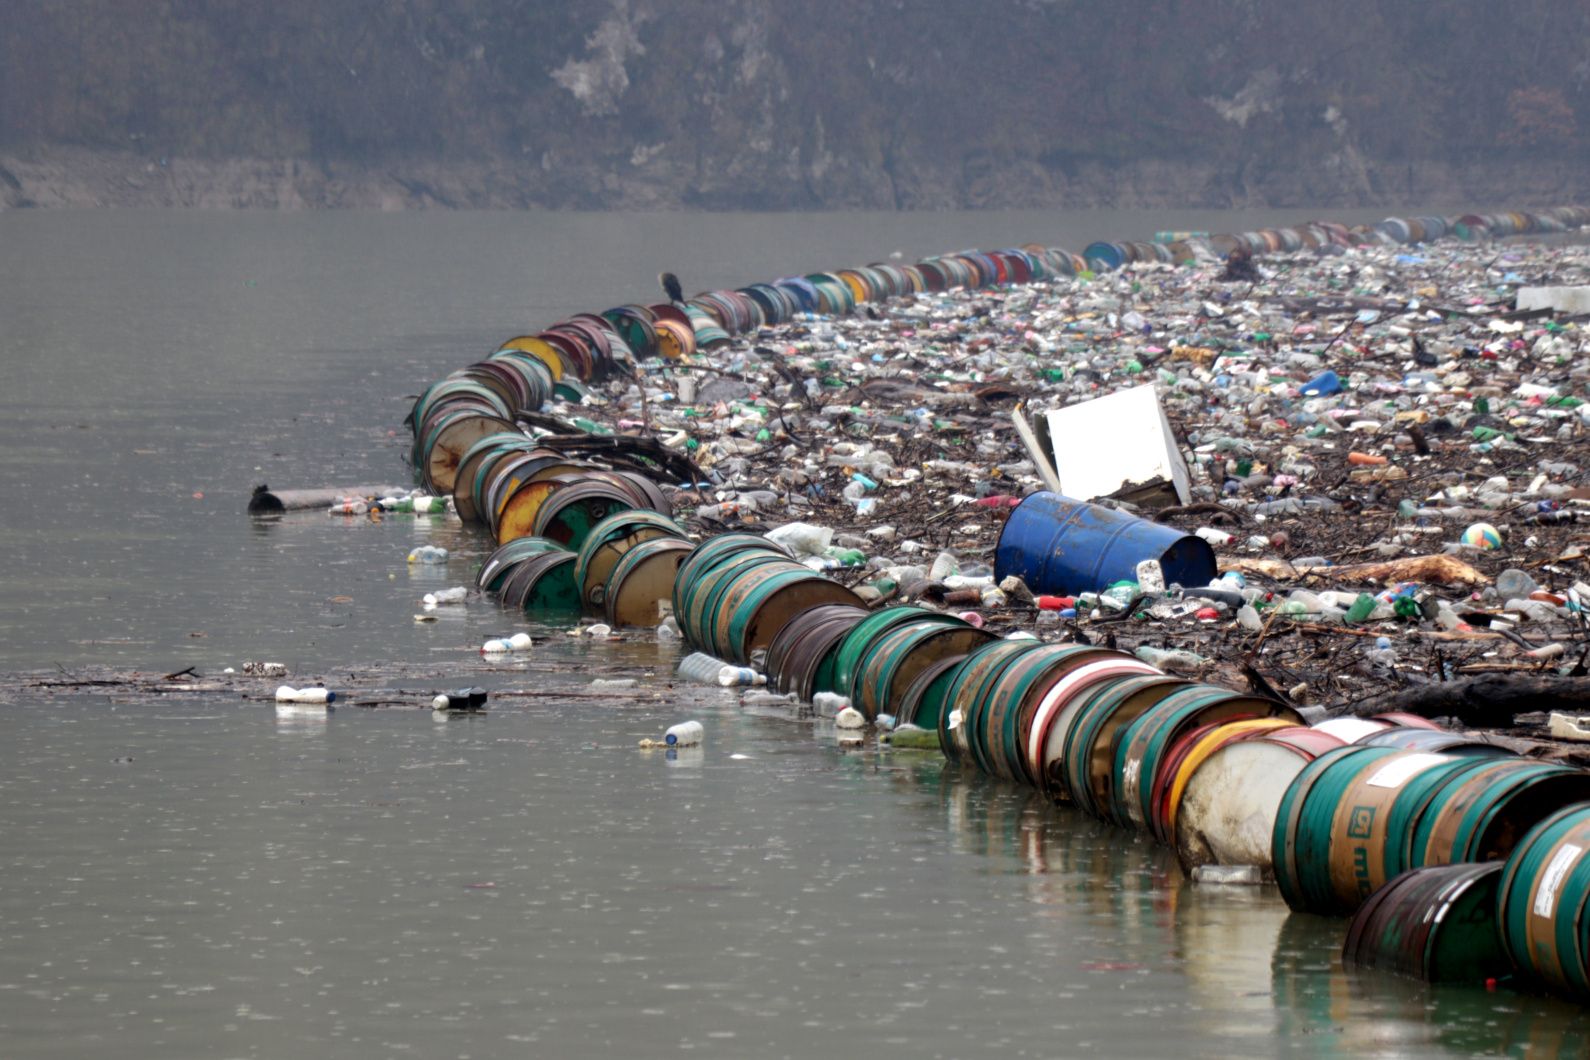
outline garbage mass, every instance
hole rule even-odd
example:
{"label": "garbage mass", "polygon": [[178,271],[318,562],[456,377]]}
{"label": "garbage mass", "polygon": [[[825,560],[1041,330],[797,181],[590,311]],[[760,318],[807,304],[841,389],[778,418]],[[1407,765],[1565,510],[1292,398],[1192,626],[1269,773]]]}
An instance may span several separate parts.
{"label": "garbage mass", "polygon": [[[1510,857],[1501,881],[1424,876],[1398,899],[1461,892],[1484,908],[1523,909],[1492,947],[1559,991],[1590,995],[1590,950],[1548,968],[1523,939],[1551,926],[1552,901],[1525,900],[1576,871],[1542,836],[1579,835],[1590,785],[1574,725],[1548,716],[1586,704],[1586,573],[1590,372],[1584,317],[1522,300],[1522,288],[1590,288],[1585,209],[1393,220],[1353,228],[1327,223],[1163,243],[1093,244],[1080,255],[1041,246],[846,269],[576,317],[524,336],[426,390],[415,403],[413,460],[425,491],[488,530],[499,547],[479,570],[478,587],[528,615],[576,614],[683,638],[693,680],[767,685],[802,701],[841,695],[843,728],[890,718],[912,742],[1176,846],[1186,866],[1249,865],[1208,879],[1274,878],[1294,908],[1346,914],[1376,893],[1375,917],[1396,919],[1375,890],[1403,870]],[[1349,947],[1365,963],[1424,968],[1433,962],[1377,955],[1356,921]],[[1256,831],[1214,826],[1235,799]]]}

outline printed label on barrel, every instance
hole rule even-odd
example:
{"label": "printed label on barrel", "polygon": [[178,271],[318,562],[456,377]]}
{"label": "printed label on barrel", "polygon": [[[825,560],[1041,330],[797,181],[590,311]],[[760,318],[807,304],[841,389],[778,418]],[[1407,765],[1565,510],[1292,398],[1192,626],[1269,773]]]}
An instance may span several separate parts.
{"label": "printed label on barrel", "polygon": [[1396,759],[1379,770],[1364,782],[1370,786],[1384,788],[1399,788],[1414,776],[1430,768],[1450,760],[1450,756],[1431,753],[1419,753]]}
{"label": "printed label on barrel", "polygon": [[1579,846],[1568,844],[1560,848],[1541,875],[1533,907],[1533,911],[1536,916],[1549,919],[1553,912],[1556,892],[1583,849]]}

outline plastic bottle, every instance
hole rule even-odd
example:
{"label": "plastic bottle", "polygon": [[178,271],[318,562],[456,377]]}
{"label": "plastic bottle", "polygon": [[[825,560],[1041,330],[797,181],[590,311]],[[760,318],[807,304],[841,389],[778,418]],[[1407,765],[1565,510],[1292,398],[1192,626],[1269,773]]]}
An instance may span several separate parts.
{"label": "plastic bottle", "polygon": [[468,591],[466,587],[459,586],[427,593],[422,599],[422,603],[428,607],[443,605],[463,603],[467,597]]}
{"label": "plastic bottle", "polygon": [[723,665],[715,678],[716,683],[723,687],[748,686],[760,686],[766,684],[766,676],[748,667],[739,667]]}
{"label": "plastic bottle", "polygon": [[406,560],[410,563],[438,564],[447,562],[449,554],[447,549],[429,545],[423,545],[409,552]]}
{"label": "plastic bottle", "polygon": [[369,507],[363,500],[348,499],[334,503],[328,510],[328,515],[345,515],[350,516],[367,514]]}
{"label": "plastic bottle", "polygon": [[852,706],[847,706],[836,713],[834,717],[835,727],[841,729],[859,729],[866,726],[866,717]]}
{"label": "plastic bottle", "polygon": [[835,716],[841,711],[850,707],[851,705],[848,697],[837,693],[824,691],[816,693],[813,697],[812,702],[814,711],[820,715],[827,716]]}
{"label": "plastic bottle", "polygon": [[528,650],[532,645],[532,639],[527,633],[519,632],[505,638],[494,638],[486,641],[480,650],[482,654],[502,654]]}
{"label": "plastic bottle", "polygon": [[697,652],[684,657],[677,666],[676,673],[683,678],[703,684],[717,684],[718,676],[724,669],[728,668],[728,664],[721,660],[706,654]]}
{"label": "plastic bottle", "polygon": [[336,698],[335,692],[328,690],[323,687],[313,687],[298,689],[283,684],[276,689],[275,700],[280,703],[313,704],[329,704],[334,702]]}
{"label": "plastic bottle", "polygon": [[697,721],[688,721],[672,726],[666,730],[664,737],[665,744],[671,747],[686,747],[700,745],[704,736],[704,729],[701,723]]}
{"label": "plastic bottle", "polygon": [[1162,649],[1144,645],[1137,648],[1135,652],[1136,657],[1152,666],[1162,669],[1182,670],[1195,669],[1204,664],[1207,660],[1193,652],[1180,649]]}
{"label": "plastic bottle", "polygon": [[1367,620],[1376,608],[1377,604],[1375,597],[1366,593],[1360,593],[1345,615],[1345,622],[1352,624],[1360,623]]}
{"label": "plastic bottle", "polygon": [[488,699],[488,693],[484,688],[472,687],[439,694],[433,698],[432,705],[433,710],[474,711],[484,710]]}

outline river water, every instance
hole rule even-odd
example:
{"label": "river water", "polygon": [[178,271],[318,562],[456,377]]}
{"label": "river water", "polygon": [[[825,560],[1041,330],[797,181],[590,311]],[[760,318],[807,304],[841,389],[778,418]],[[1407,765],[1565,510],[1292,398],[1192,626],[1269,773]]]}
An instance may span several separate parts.
{"label": "river water", "polygon": [[[1160,228],[1235,230],[1307,214],[1081,213],[743,215],[19,213],[0,214],[0,722],[0,1057],[557,1056],[1354,1056],[1585,1055],[1590,1046],[1580,1008],[1520,996],[1345,974],[1336,958],[1345,923],[1290,915],[1275,893],[1190,887],[1168,852],[922,755],[841,750],[822,725],[741,709],[732,693],[664,688],[677,648],[642,636],[605,644],[551,637],[529,660],[487,670],[473,649],[508,622],[487,603],[415,624],[417,598],[430,588],[467,583],[485,542],[439,519],[343,520],[312,513],[257,524],[243,515],[248,489],[405,481],[403,413],[421,385],[490,351],[498,340],[569,313],[654,297],[656,271],[671,268],[693,290],[903,254],[1036,241],[1079,247],[1094,238],[1142,238]],[[489,717],[436,722],[422,710],[340,710],[329,718],[278,719],[271,705],[230,695],[147,701],[41,690],[29,681],[115,670],[215,671],[253,658],[285,660],[299,676],[388,664],[431,689],[471,683],[532,693],[498,700]],[[706,746],[670,758],[635,745],[688,713],[707,722]],[[642,677],[633,695],[592,698],[585,690],[594,673]],[[420,542],[454,550],[446,568],[410,568],[403,557]]]}

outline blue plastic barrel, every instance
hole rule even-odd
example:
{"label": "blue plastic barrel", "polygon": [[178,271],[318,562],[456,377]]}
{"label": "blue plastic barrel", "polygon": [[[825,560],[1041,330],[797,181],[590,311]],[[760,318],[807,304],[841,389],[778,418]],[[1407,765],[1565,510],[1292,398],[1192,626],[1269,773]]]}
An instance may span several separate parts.
{"label": "blue plastic barrel", "polygon": [[1147,559],[1159,560],[1167,585],[1174,583],[1187,587],[1204,587],[1218,575],[1215,555],[1208,543],[1195,536],[1115,510],[1044,491],[1027,496],[1011,513],[1001,533],[995,556],[995,581],[1014,575],[1021,578],[1033,592],[1041,594],[1071,594],[1098,590],[1120,580],[1136,581],[1136,565]]}
{"label": "blue plastic barrel", "polygon": [[1112,271],[1121,267],[1127,258],[1122,247],[1117,244],[1099,241],[1088,245],[1083,252],[1083,257],[1095,271]]}

